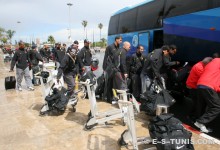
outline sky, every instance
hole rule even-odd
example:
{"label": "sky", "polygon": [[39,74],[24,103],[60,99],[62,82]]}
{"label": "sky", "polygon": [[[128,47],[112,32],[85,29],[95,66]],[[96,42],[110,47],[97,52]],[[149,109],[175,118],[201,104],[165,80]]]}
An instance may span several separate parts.
{"label": "sky", "polygon": [[[82,25],[82,21],[85,20],[88,22],[87,29],[87,39],[93,42],[93,30],[94,32],[94,40],[97,41],[100,39],[100,30],[97,25],[102,22],[103,26],[101,37],[107,38],[108,24],[111,15],[118,10],[128,6],[131,6],[142,2],[146,0],[0,0],[0,27],[9,30],[10,29],[16,31],[16,32],[12,40],[13,44],[15,40],[22,40],[26,42],[29,42],[38,38],[41,42],[45,42],[50,34],[55,38],[56,42],[67,42],[69,33],[69,24],[70,24],[72,40],[82,40],[86,38],[85,34],[84,29]],[[73,5],[69,7],[66,3],[72,3]]]}

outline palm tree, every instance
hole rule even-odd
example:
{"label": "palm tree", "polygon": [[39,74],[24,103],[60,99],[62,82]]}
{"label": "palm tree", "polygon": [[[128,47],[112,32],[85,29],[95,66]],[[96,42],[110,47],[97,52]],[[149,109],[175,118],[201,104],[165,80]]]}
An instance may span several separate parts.
{"label": "palm tree", "polygon": [[98,27],[100,30],[100,41],[101,39],[101,29],[103,28],[103,24],[101,22],[100,24],[99,22]]}
{"label": "palm tree", "polygon": [[3,34],[5,31],[5,29],[0,27],[0,41],[2,39],[4,34]]}
{"label": "palm tree", "polygon": [[106,44],[106,41],[108,41],[104,38],[101,38],[100,41],[102,42],[102,46],[103,48]]}
{"label": "palm tree", "polygon": [[7,30],[9,31],[6,31],[8,39],[10,40],[10,44],[11,42],[11,40],[15,33],[15,31],[11,30]]}
{"label": "palm tree", "polygon": [[6,37],[2,37],[1,40],[2,43],[6,44],[8,39]]}
{"label": "palm tree", "polygon": [[[85,29],[87,26],[88,22],[85,20],[82,21],[82,25],[84,28],[84,36],[85,34]],[[87,32],[86,34],[86,40],[87,38]]]}
{"label": "palm tree", "polygon": [[49,36],[48,37],[48,42],[51,44],[55,44],[55,40],[53,36],[51,35]]}

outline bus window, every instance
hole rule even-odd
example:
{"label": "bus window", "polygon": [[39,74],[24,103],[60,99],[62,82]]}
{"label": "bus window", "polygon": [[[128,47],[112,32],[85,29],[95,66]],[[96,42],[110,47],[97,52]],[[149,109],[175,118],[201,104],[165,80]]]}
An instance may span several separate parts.
{"label": "bus window", "polygon": [[209,6],[210,10],[212,8],[220,7],[220,0],[210,0],[209,3],[210,3]]}
{"label": "bus window", "polygon": [[163,41],[163,30],[156,30],[154,31],[153,44],[153,49],[151,50],[157,49],[162,47],[164,42]]}
{"label": "bus window", "polygon": [[162,25],[160,21],[161,17],[163,14],[163,10],[164,0],[159,0],[161,1],[153,1],[141,6],[138,8],[137,25],[137,31],[143,30],[156,28],[160,28]]}
{"label": "bus window", "polygon": [[124,33],[131,32],[136,30],[136,20],[137,12],[137,8],[130,10],[126,12],[120,14],[119,27],[118,32],[120,33]]}
{"label": "bus window", "polygon": [[198,1],[194,0],[167,0],[166,3],[164,15],[164,17],[170,17],[186,14],[199,11],[207,9],[208,5],[208,1],[210,0],[199,0],[199,4],[198,5]]}
{"label": "bus window", "polygon": [[109,23],[108,34],[109,35],[118,34],[118,29],[119,19],[119,15],[114,15],[116,16],[112,16]]}

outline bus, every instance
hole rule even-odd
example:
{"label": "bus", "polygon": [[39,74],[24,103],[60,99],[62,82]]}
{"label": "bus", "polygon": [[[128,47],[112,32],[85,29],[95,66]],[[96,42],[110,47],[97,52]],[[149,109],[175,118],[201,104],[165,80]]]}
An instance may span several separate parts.
{"label": "bus", "polygon": [[115,36],[120,35],[123,37],[123,41],[129,41],[131,44],[131,49],[128,53],[128,56],[134,54],[138,45],[143,45],[145,49],[144,53],[146,54],[154,49],[162,47],[162,45],[166,45],[175,44],[178,51],[173,60],[178,60],[184,62],[197,62],[208,56],[212,56],[216,52],[220,53],[220,0],[151,0],[146,0],[140,4],[129,7],[126,7],[116,12],[111,16],[109,24],[108,33],[108,44],[113,44]]}

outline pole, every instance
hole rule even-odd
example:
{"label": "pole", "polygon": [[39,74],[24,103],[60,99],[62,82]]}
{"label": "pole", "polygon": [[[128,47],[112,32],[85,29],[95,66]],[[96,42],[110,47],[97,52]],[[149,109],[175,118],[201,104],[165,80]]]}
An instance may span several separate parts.
{"label": "pole", "polygon": [[68,39],[71,44],[71,24],[70,26],[71,22],[70,11],[70,7],[74,4],[70,3],[67,3],[67,4],[69,7],[69,35]]}

